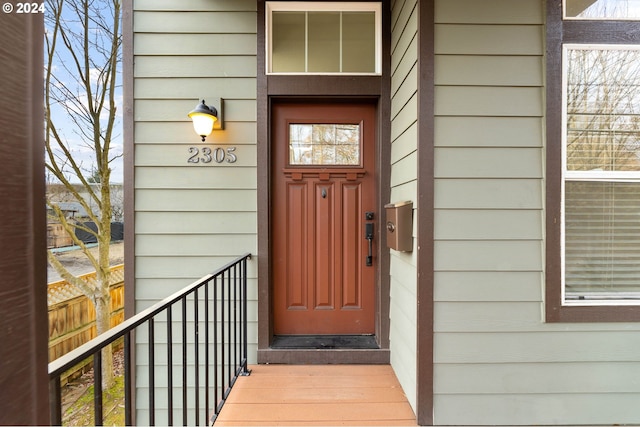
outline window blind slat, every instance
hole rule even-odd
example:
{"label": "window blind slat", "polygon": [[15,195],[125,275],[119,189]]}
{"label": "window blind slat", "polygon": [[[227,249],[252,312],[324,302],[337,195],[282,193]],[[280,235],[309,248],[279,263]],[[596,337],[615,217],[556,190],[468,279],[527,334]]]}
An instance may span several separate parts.
{"label": "window blind slat", "polygon": [[568,297],[597,293],[609,294],[613,292],[625,293],[640,292],[640,186],[634,183],[610,182],[566,181],[565,190],[565,292]]}

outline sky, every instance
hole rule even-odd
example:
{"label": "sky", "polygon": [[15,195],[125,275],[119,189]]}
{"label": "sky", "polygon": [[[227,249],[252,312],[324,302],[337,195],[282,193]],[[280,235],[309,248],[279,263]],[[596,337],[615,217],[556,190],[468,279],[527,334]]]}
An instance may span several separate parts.
{"label": "sky", "polygon": [[[92,142],[83,137],[79,131],[77,125],[70,116],[74,112],[74,107],[69,111],[59,104],[51,103],[51,118],[66,142],[74,158],[86,171],[85,176],[89,176],[95,167],[95,158],[94,151],[91,147]],[[58,55],[54,60],[52,70],[60,82],[52,85],[63,85],[72,90],[76,98],[86,102],[86,95],[78,83],[76,76],[68,72],[72,63],[71,55],[62,47],[62,43],[58,42]],[[117,81],[117,88],[115,92],[117,116],[110,150],[111,158],[121,155],[123,151],[122,128],[122,108],[121,65],[120,63]],[[111,183],[123,183],[123,162],[121,156],[111,163],[112,174]],[[77,17],[65,9],[63,16],[64,22],[76,31],[84,30],[77,21]],[[47,2],[45,11],[46,34],[51,35],[51,26],[46,19],[52,15],[49,2]],[[91,77],[92,86],[98,83],[99,75],[96,68],[92,68]],[[91,37],[98,37],[100,32],[93,27],[88,31]],[[70,173],[66,176],[74,182],[80,181]],[[47,55],[45,42],[44,64],[46,67]],[[103,118],[107,115],[102,113]]]}

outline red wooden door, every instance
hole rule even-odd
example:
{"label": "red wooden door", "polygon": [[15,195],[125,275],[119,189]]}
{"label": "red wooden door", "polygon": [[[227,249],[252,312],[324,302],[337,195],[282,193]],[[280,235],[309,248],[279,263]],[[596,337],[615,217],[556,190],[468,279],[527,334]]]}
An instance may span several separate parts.
{"label": "red wooden door", "polygon": [[[374,256],[367,262],[369,243],[365,236],[367,222],[372,225],[377,218],[375,159],[375,106],[371,104],[330,104],[280,103],[272,107],[272,213],[273,307],[274,333],[279,335],[314,334],[374,334],[376,260]],[[372,240],[372,251],[375,255],[376,241]]]}

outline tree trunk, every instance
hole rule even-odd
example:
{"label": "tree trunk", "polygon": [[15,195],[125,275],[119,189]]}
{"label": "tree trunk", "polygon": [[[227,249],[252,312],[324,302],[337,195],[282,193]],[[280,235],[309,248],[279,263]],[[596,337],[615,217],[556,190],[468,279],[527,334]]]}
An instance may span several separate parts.
{"label": "tree trunk", "polygon": [[[99,335],[110,329],[110,314],[111,300],[109,291],[107,286],[106,294],[97,295],[93,302],[95,306],[96,322],[97,334]],[[102,386],[104,391],[112,387],[114,383],[114,375],[112,351],[112,346],[110,344],[102,350]]]}

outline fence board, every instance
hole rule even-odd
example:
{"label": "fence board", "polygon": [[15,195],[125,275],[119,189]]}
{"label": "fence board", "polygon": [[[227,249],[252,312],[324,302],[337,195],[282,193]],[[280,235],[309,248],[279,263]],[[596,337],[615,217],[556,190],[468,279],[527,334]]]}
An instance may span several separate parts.
{"label": "fence board", "polygon": [[[62,280],[48,284],[49,344],[49,360],[52,361],[85,343],[96,336],[95,317],[95,310],[90,300],[68,282]],[[111,328],[124,321],[124,264],[111,267],[112,276],[110,285],[111,305]],[[79,276],[88,283],[96,280],[96,272]]]}

